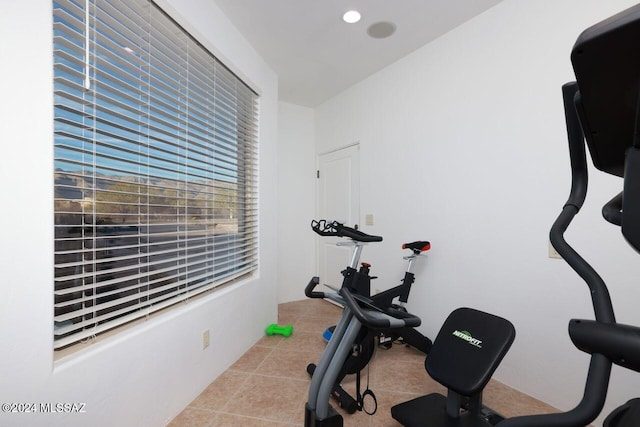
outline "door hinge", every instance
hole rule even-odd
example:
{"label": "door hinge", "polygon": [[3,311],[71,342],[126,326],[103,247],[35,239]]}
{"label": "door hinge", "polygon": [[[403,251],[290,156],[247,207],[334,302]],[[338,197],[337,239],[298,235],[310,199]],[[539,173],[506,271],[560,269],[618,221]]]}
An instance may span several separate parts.
{"label": "door hinge", "polygon": [[319,180],[320,176],[320,172],[321,171],[317,170],[316,176]]}

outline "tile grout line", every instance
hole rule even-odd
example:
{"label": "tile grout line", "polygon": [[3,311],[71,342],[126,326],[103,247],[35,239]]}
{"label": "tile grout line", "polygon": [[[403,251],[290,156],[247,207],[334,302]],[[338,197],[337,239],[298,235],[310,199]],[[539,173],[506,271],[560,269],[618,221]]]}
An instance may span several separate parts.
{"label": "tile grout line", "polygon": [[295,424],[296,423],[279,420],[275,420],[267,418],[253,416],[244,414],[240,414],[226,411],[222,410],[217,410],[219,411],[211,411],[216,413],[217,414],[229,415],[229,416],[246,418],[254,420],[262,421],[266,421],[272,423],[283,423],[289,425],[297,425]]}

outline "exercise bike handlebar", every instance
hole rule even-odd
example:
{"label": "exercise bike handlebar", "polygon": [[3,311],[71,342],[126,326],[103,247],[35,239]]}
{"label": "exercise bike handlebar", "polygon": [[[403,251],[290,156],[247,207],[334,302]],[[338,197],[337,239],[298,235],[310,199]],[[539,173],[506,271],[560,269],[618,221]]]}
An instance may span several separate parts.
{"label": "exercise bike handlebar", "polygon": [[[383,310],[372,305],[370,310],[363,310],[360,304],[349,290],[343,286],[338,294],[313,290],[319,283],[319,277],[312,277],[305,289],[305,294],[308,298],[325,299],[330,299],[337,302],[342,303],[351,310],[355,317],[366,327],[373,329],[384,329],[408,327],[418,327],[421,323],[421,319],[414,315],[403,311],[390,308]],[[357,298],[365,304],[364,298]]]}
{"label": "exercise bike handlebar", "polygon": [[325,299],[325,293],[320,291],[314,291],[314,289],[319,283],[319,277],[315,276],[314,275],[305,288],[305,295],[309,298]]}
{"label": "exercise bike handlebar", "polygon": [[341,305],[344,305],[344,300],[339,294],[335,292],[327,293],[320,291],[314,291],[315,287],[319,285],[320,281],[318,276],[313,276],[305,288],[305,294],[308,298],[323,299],[328,299],[333,301]]}
{"label": "exercise bike handlebar", "polygon": [[387,309],[383,311],[373,305],[371,310],[365,309],[363,310],[360,304],[349,290],[345,286],[339,291],[346,305],[360,322],[366,327],[372,329],[387,329],[392,328],[415,327],[420,326],[421,322],[420,318],[412,314],[403,311],[391,309]]}
{"label": "exercise bike handlebar", "polygon": [[379,242],[384,239],[380,236],[370,235],[336,221],[318,220],[312,220],[311,227],[318,235],[324,236],[347,237],[355,241],[364,242]]}

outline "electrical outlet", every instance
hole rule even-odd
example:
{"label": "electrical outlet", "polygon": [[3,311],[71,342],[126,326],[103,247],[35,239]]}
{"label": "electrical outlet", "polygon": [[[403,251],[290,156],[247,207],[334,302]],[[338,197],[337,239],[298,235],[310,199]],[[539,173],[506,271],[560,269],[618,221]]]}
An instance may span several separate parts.
{"label": "electrical outlet", "polygon": [[551,243],[550,241],[549,243],[549,258],[560,259],[562,259],[561,255],[557,252]]}
{"label": "electrical outlet", "polygon": [[374,224],[374,215],[372,214],[366,214],[365,217],[365,225],[369,226],[373,226]]}
{"label": "electrical outlet", "polygon": [[203,350],[209,347],[210,343],[210,332],[208,329],[202,332],[202,348]]}

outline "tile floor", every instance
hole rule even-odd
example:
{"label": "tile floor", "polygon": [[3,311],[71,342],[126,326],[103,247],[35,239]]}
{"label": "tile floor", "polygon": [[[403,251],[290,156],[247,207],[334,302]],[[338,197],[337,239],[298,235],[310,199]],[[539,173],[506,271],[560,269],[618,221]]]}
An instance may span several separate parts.
{"label": "tile floor", "polygon": [[[322,334],[327,327],[336,323],[340,316],[341,309],[323,300],[308,299],[279,305],[279,324],[293,324],[294,332],[291,337],[265,336],[207,388],[172,421],[169,426],[263,427],[303,426],[304,422],[304,409],[310,380],[306,371],[307,364],[317,362],[325,346]],[[369,383],[378,400],[378,410],[372,417],[360,411],[350,415],[343,413],[345,427],[365,426],[388,427],[400,425],[391,418],[390,411],[391,406],[434,391],[443,392],[443,388],[429,378],[424,368],[424,354],[402,345],[394,345],[390,350],[378,349],[369,365]],[[492,379],[484,394],[484,403],[506,416],[553,412],[554,408],[510,388]],[[347,378],[343,384],[344,388],[354,395],[355,380]],[[361,380],[366,384],[366,369]]]}

